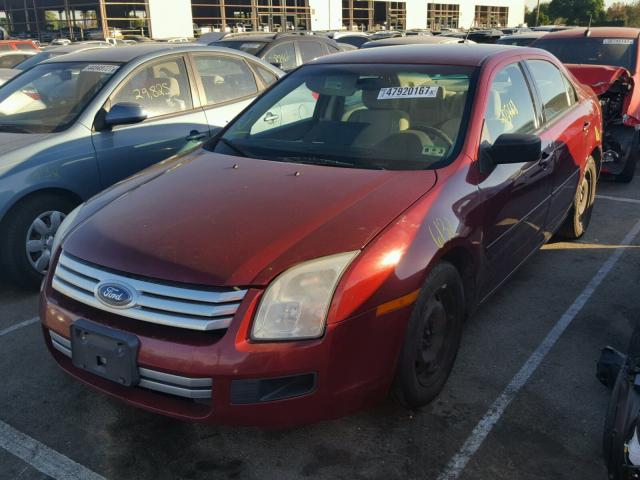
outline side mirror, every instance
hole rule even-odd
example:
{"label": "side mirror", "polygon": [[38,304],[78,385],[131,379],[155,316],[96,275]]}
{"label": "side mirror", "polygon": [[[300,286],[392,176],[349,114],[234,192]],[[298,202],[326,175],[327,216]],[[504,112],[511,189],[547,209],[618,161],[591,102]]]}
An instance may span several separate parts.
{"label": "side mirror", "polygon": [[541,157],[541,140],[538,136],[529,134],[509,134],[501,134],[496,140],[492,146],[487,149],[487,153],[494,164],[504,164],[525,163],[539,160]]}
{"label": "side mirror", "polygon": [[139,123],[145,120],[148,116],[141,105],[135,103],[123,102],[113,105],[111,108],[106,114],[104,121],[105,126],[109,128],[118,125],[126,125]]}

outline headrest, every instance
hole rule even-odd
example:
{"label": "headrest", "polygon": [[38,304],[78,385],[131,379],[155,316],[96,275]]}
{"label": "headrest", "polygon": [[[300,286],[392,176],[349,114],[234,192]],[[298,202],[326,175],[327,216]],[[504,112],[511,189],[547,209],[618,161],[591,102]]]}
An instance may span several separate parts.
{"label": "headrest", "polygon": [[335,73],[320,77],[311,78],[305,81],[306,85],[311,91],[321,95],[338,96],[343,96],[345,97],[353,95],[356,89],[357,75],[345,73],[346,74]]}
{"label": "headrest", "polygon": [[502,111],[502,105],[501,98],[498,92],[494,90],[490,90],[487,107],[486,111],[489,118],[495,119],[499,119],[501,115]]}
{"label": "headrest", "polygon": [[165,79],[161,79],[163,83],[168,83],[169,87],[169,90],[168,95],[172,97],[179,97],[181,93],[180,90],[179,82],[174,78],[163,78]]}

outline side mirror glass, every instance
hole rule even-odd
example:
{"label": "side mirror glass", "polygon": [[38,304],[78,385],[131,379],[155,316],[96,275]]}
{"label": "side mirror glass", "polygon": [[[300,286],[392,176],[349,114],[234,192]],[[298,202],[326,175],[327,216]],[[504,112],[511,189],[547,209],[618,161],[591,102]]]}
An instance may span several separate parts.
{"label": "side mirror glass", "polygon": [[147,114],[142,106],[135,103],[124,102],[113,105],[111,108],[106,114],[104,122],[107,127],[111,127],[119,125],[124,125],[140,123],[146,119],[148,115]]}
{"label": "side mirror glass", "polygon": [[496,140],[492,146],[487,149],[487,153],[494,164],[504,164],[525,163],[534,161],[538,161],[541,157],[541,140],[537,135],[525,134],[509,134],[501,134]]}

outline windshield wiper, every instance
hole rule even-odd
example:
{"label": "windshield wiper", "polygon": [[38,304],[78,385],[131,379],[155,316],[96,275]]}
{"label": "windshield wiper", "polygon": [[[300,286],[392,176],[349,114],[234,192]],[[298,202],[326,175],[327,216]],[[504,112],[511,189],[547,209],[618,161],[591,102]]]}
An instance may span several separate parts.
{"label": "windshield wiper", "polygon": [[241,147],[240,147],[233,142],[222,137],[217,140],[222,143],[242,156],[248,158],[256,158],[251,155],[245,150]]}
{"label": "windshield wiper", "polygon": [[282,161],[305,164],[318,165],[326,165],[343,167],[348,168],[356,168],[356,165],[353,163],[344,162],[326,158],[320,157],[307,156],[293,157],[290,156],[286,157],[279,157]]}

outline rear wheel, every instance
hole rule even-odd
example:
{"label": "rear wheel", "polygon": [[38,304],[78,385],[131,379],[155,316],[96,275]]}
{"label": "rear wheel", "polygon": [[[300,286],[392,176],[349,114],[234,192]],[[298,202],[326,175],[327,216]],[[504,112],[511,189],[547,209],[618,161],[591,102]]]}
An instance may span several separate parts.
{"label": "rear wheel", "polygon": [[30,197],[17,204],[9,213],[3,222],[2,235],[0,239],[0,267],[8,275],[9,280],[22,287],[31,289],[38,288],[48,268],[51,255],[51,248],[55,234],[66,214],[74,208],[74,203],[65,197],[47,193]]}
{"label": "rear wheel", "polygon": [[404,344],[400,356],[392,391],[394,397],[403,405],[410,408],[422,407],[432,401],[442,389],[452,369],[459,347],[463,324],[465,308],[465,302],[463,285],[457,269],[448,262],[440,262],[429,274],[412,313],[406,332]]}
{"label": "rear wheel", "polygon": [[595,199],[597,180],[597,173],[595,163],[592,157],[589,157],[586,165],[584,174],[577,188],[573,204],[569,213],[558,233],[561,236],[568,239],[579,239],[586,231],[590,222]]}
{"label": "rear wheel", "polygon": [[640,155],[640,138],[639,134],[635,131],[634,139],[631,143],[630,149],[628,153],[626,162],[624,167],[620,174],[616,175],[615,178],[616,181],[622,183],[628,183],[632,181],[635,173],[636,168]]}

